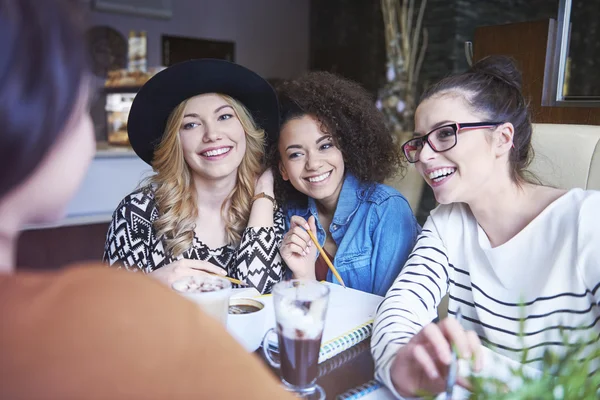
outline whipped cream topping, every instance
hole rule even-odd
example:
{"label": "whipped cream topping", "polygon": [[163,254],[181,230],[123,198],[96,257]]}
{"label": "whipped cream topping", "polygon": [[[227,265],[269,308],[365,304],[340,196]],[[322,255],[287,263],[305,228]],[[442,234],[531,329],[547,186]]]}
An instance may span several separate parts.
{"label": "whipped cream topping", "polygon": [[217,279],[201,277],[190,277],[183,279],[179,280],[173,283],[172,288],[178,292],[189,293],[197,293],[212,292],[221,290],[226,287],[225,283],[221,280]]}
{"label": "whipped cream topping", "polygon": [[325,314],[327,309],[327,297],[317,299],[310,301],[288,297],[284,297],[276,301],[275,308],[276,317],[279,328],[284,336],[293,339],[318,339],[322,334],[324,327]]}

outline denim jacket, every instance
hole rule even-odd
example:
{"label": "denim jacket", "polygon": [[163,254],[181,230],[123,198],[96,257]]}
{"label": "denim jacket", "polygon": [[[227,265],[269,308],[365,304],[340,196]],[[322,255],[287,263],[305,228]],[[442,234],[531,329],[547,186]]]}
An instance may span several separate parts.
{"label": "denim jacket", "polygon": [[[346,174],[336,209],[329,230],[337,246],[336,256],[332,261],[347,287],[384,296],[405,263],[416,241],[421,229],[415,218],[407,201],[398,191],[386,185],[371,182],[361,183],[352,174]],[[290,218],[295,215],[308,219],[311,215],[315,216],[318,242],[323,246],[326,239],[326,234],[318,219],[318,214],[315,200],[309,197],[305,207],[292,205],[285,209],[286,221],[286,232],[290,227]],[[330,270],[327,275],[327,281],[338,283]]]}

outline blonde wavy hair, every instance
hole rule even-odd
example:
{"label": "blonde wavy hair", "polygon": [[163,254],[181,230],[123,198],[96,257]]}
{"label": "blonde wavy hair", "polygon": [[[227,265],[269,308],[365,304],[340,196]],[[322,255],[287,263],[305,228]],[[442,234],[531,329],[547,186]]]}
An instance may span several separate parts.
{"label": "blonde wavy hair", "polygon": [[[195,225],[195,221],[198,216],[197,199],[191,171],[184,158],[179,133],[187,100],[181,103],[173,110],[167,122],[162,140],[155,150],[152,166],[156,174],[148,179],[154,190],[160,216],[154,223],[157,234],[165,243],[165,249],[170,256],[177,257],[192,247]],[[255,181],[262,169],[263,147],[265,132],[257,126],[248,110],[238,101],[228,96],[219,94],[233,109],[246,134],[246,151],[238,168],[236,185],[221,205],[221,215],[225,222],[226,237],[229,243],[235,245],[239,244],[243,230],[247,227],[251,206],[251,199],[254,195]]]}

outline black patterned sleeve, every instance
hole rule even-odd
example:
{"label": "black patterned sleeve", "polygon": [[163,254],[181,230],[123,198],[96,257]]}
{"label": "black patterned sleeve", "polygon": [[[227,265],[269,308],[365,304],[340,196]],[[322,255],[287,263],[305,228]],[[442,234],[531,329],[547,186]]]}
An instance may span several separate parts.
{"label": "black patterned sleeve", "polygon": [[155,240],[154,230],[152,222],[156,217],[158,212],[151,194],[141,191],[137,191],[125,197],[114,212],[108,229],[103,258],[104,262],[111,266],[134,271],[152,272],[155,268],[151,255],[151,247]]}
{"label": "black patterned sleeve", "polygon": [[279,251],[284,233],[284,217],[282,212],[279,208],[274,215],[274,227],[250,227],[246,228],[242,236],[241,241],[236,253],[236,257],[229,275],[250,284],[262,293],[270,293],[273,285],[281,280],[283,275],[284,269]]}

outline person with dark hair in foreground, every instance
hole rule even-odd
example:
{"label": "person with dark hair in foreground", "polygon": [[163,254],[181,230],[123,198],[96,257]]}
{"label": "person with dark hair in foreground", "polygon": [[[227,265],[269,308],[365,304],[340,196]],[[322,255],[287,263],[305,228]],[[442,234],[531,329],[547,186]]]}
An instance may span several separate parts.
{"label": "person with dark hair in foreground", "polygon": [[[61,217],[67,203],[79,185],[95,150],[94,134],[86,103],[88,92],[84,41],[75,2],[55,0],[0,0],[0,222],[0,355],[0,399],[173,399],[206,398],[284,399],[290,397],[265,368],[226,333],[224,327],[201,312],[197,306],[150,278],[106,268],[102,265],[73,266],[56,273],[14,273],[16,248],[19,231],[25,224],[51,222]],[[231,376],[237,384],[231,386]]]}
{"label": "person with dark hair in foreground", "polygon": [[[421,392],[437,393],[443,390],[450,370],[452,347],[465,361],[474,358],[474,369],[489,377],[502,367],[496,359],[512,363],[521,362],[534,369],[542,369],[548,350],[560,356],[570,350],[572,344],[582,340],[584,346],[582,357],[587,357],[597,348],[600,335],[600,217],[600,192],[575,188],[568,191],[541,185],[525,170],[531,159],[532,125],[527,103],[521,91],[521,75],[511,59],[503,56],[491,56],[478,61],[467,72],[445,78],[424,93],[416,111],[414,137],[403,145],[404,154],[431,187],[440,206],[432,211],[406,264],[378,309],[371,343],[376,369],[376,377],[398,395],[412,397]],[[449,294],[448,318],[433,324],[439,302]],[[482,343],[493,351],[484,364]],[[468,387],[469,383],[461,377],[458,383]],[[462,325],[457,321],[459,309],[462,313]],[[569,346],[563,340],[563,333],[568,335]]]}

